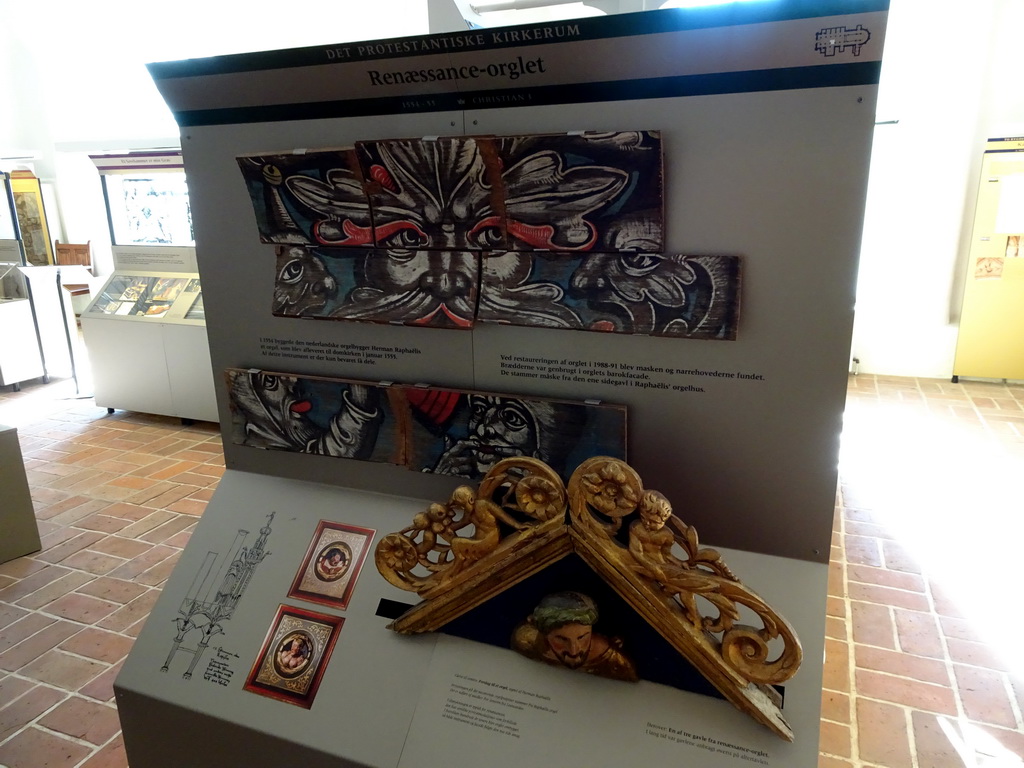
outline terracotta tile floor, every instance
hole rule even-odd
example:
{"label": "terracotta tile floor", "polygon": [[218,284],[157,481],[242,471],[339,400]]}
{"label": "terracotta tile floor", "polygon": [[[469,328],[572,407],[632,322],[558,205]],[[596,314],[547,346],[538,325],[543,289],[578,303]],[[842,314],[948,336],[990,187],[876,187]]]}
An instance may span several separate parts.
{"label": "terracotta tile floor", "polygon": [[[938,768],[1024,766],[1024,664],[1017,645],[1024,632],[1020,597],[1022,580],[1014,567],[1024,535],[1024,388],[990,384],[858,376],[850,379],[831,571],[820,767]],[[0,767],[23,768],[50,766],[119,768],[126,765],[111,688],[117,670],[224,470],[219,434],[209,423],[183,427],[177,420],[118,411],[110,416],[65,381],[0,392],[0,422],[18,427],[44,546],[42,552],[0,565]]]}

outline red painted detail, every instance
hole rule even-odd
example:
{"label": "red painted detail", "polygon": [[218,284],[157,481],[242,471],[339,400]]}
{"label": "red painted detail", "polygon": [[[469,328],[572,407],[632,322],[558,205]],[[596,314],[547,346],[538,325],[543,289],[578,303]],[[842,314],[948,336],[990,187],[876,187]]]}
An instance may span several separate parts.
{"label": "red painted detail", "polygon": [[412,406],[422,413],[431,421],[436,424],[442,424],[450,418],[458,404],[460,395],[455,392],[433,389],[415,389],[409,388],[407,392],[407,399]]}
{"label": "red painted detail", "polygon": [[554,227],[548,224],[538,225],[531,225],[510,219],[507,224],[508,232],[520,240],[537,248],[548,250],[573,251],[586,251],[591,249],[597,240],[597,231],[590,222],[584,222],[590,231],[591,235],[587,242],[580,245],[570,247],[553,243],[552,239],[555,233]]}
{"label": "red painted detail", "polygon": [[312,409],[312,401],[304,400],[302,401],[298,401],[292,404],[289,409],[292,413],[299,414],[304,414],[308,412]]}
{"label": "red painted detail", "polygon": [[398,188],[396,184],[387,169],[380,165],[373,165],[370,169],[370,174],[371,178],[378,182],[387,189],[393,192],[398,192]]}

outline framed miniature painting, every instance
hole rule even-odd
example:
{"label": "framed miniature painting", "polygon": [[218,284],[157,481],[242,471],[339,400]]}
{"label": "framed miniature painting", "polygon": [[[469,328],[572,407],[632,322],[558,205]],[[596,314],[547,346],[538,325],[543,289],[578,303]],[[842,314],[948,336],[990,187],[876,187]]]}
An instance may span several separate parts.
{"label": "framed miniature painting", "polygon": [[375,530],[322,520],[319,524],[289,593],[289,597],[329,605],[342,611],[348,606],[360,571],[374,536]]}
{"label": "framed miniature painting", "polygon": [[321,614],[281,604],[244,686],[246,690],[308,709],[312,707],[315,696],[344,620],[340,617]]}

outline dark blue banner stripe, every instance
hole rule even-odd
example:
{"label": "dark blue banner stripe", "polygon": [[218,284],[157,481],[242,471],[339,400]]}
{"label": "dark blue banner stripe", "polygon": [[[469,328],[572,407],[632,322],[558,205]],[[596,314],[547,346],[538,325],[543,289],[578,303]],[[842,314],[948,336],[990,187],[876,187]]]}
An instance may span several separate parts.
{"label": "dark blue banner stripe", "polygon": [[175,117],[180,127],[236,124],[410,113],[598,102],[751,92],[878,84],[881,62],[858,62],[848,64],[695,75],[623,81],[545,86],[520,89],[478,91],[323,102],[176,112]]}
{"label": "dark blue banner stripe", "polygon": [[[830,16],[838,16],[888,10],[890,0],[756,0],[747,2],[705,7],[652,11],[450,33],[341,43],[282,50],[228,55],[201,59],[152,63],[147,66],[154,80],[300,67],[425,55],[489,50],[571,40],[593,40]],[[561,35],[537,39],[531,33],[545,28],[562,29]],[[348,49],[349,56],[331,58],[327,52]],[[565,34],[568,27],[575,28],[570,37]]]}

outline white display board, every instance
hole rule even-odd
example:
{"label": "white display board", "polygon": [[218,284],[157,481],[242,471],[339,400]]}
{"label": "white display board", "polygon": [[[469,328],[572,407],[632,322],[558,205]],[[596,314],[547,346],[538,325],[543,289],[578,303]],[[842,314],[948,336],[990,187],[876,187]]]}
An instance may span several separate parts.
{"label": "white display board", "polygon": [[[598,400],[629,406],[629,457],[647,483],[676,501],[677,511],[718,545],[827,562],[864,196],[887,3],[883,0],[836,0],[808,7],[800,2],[658,12],[495,30],[151,65],[158,85],[181,125],[214,368],[240,368]],[[274,246],[260,244],[252,205],[235,158],[241,155],[350,146],[365,139],[573,131],[660,129],[665,155],[666,253],[739,255],[743,260],[742,307],[737,341],[723,342],[479,326],[473,332],[277,318],[270,311],[276,270]],[[340,460],[329,469],[331,483],[434,497],[452,486],[447,479]],[[307,456],[274,455],[228,443],[228,466],[312,480],[326,479],[328,470]],[[514,376],[500,362],[518,357],[542,359],[537,378]],[[424,82],[418,73],[450,68],[460,79]],[[542,61],[533,71],[510,79],[508,62]],[[578,363],[578,376],[545,375],[565,361]],[[637,375],[607,384],[610,368]],[[356,353],[319,358],[310,349]],[[219,409],[228,414],[227,394],[220,388]]]}
{"label": "white display board", "polygon": [[[816,764],[826,583],[858,250],[887,0],[794,1],[648,13],[150,65],[181,128],[228,472],[117,682],[128,756],[145,767],[170,765],[172,737],[190,746],[192,765],[221,765],[243,750],[270,764],[283,760],[328,765],[519,765],[530,759],[609,767],[634,759],[716,766],[755,764],[808,768]],[[331,613],[345,622],[311,709],[255,695],[241,686],[279,605],[301,605],[285,596],[318,519],[386,532],[401,530],[429,501],[443,501],[458,480],[390,466],[231,444],[230,404],[219,373],[229,368],[450,387],[626,404],[629,414],[628,457],[648,488],[659,489],[744,580],[791,621],[803,641],[806,663],[786,688],[785,714],[797,737],[788,745],[722,701],[648,682],[632,686],[549,670],[502,648],[437,637],[395,638],[375,611],[380,598],[414,602],[365,566],[352,603]],[[360,141],[408,137],[557,133],[583,131],[660,130],[664,151],[666,254],[736,255],[743,259],[742,310],[735,342],[479,325],[468,331],[275,317],[271,309],[277,266],[274,246],[262,244],[238,157],[351,146]],[[261,566],[220,643],[232,675],[186,680],[159,671],[183,599],[208,553],[237,530],[257,531],[272,511],[275,555]],[[486,718],[499,718],[500,729],[479,727]],[[508,688],[513,705],[491,694]]]}

